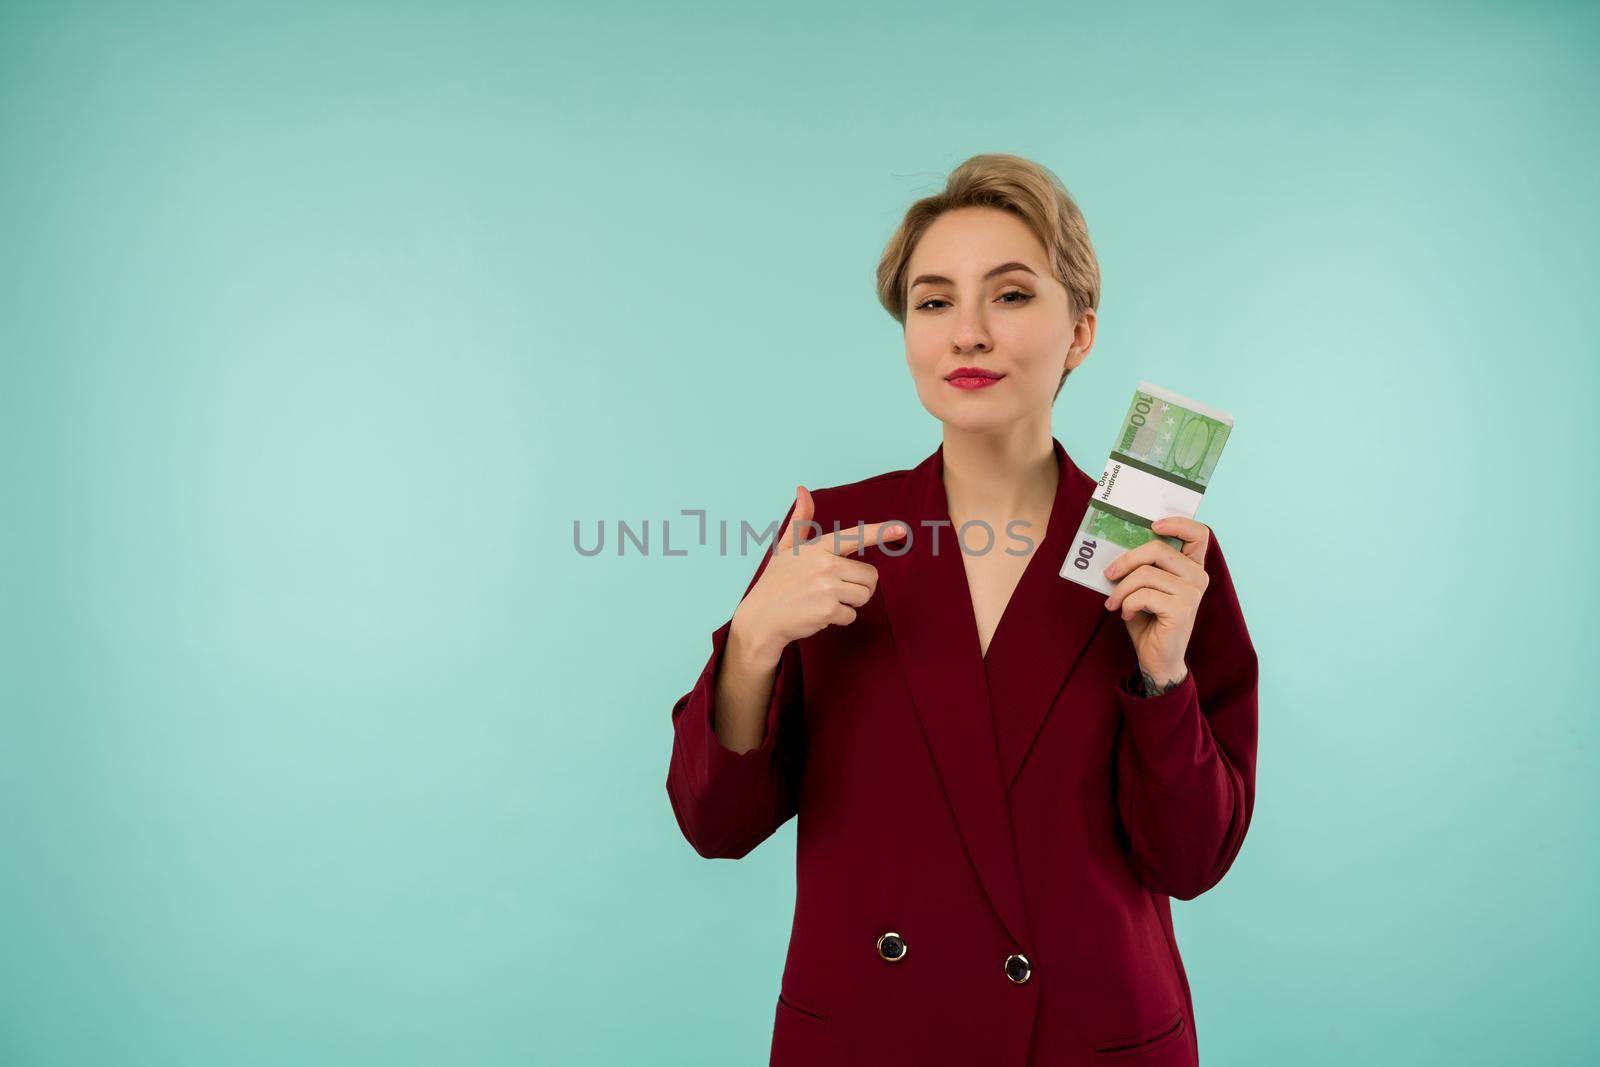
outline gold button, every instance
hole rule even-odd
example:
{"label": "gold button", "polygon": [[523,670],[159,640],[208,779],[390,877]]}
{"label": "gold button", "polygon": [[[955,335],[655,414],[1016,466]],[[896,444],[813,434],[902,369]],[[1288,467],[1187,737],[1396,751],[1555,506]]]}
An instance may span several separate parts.
{"label": "gold button", "polygon": [[906,942],[895,932],[886,932],[877,939],[877,950],[880,957],[887,961],[896,962],[904,958],[907,950]]}
{"label": "gold button", "polygon": [[1005,972],[1008,978],[1018,985],[1027,982],[1031,976],[1031,966],[1026,956],[1019,954],[1013,954],[1007,957],[1005,964]]}

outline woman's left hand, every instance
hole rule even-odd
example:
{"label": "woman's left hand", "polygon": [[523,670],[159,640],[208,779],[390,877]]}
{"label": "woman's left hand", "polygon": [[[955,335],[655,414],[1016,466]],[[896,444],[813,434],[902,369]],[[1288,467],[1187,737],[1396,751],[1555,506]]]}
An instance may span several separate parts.
{"label": "woman's left hand", "polygon": [[1119,606],[1143,671],[1161,685],[1181,680],[1188,670],[1184,658],[1200,601],[1210,579],[1203,566],[1210,535],[1208,527],[1191,518],[1171,516],[1152,522],[1152,530],[1158,534],[1178,537],[1185,542],[1182,553],[1157,538],[1124,553],[1105,568],[1105,577],[1117,584],[1104,606],[1113,611]]}

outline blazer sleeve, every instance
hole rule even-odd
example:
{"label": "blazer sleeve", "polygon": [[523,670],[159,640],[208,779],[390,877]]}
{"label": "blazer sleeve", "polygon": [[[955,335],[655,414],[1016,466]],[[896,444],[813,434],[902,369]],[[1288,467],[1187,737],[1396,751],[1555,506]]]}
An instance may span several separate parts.
{"label": "blazer sleeve", "polygon": [[[767,706],[765,733],[760,746],[741,754],[723,746],[712,727],[718,672],[724,658],[732,621],[731,617],[711,634],[711,654],[692,689],[676,701],[671,711],[674,735],[666,788],[682,834],[702,857],[738,859],[750,852],[796,812],[796,798],[804,754],[802,717],[803,683],[798,642],[790,642],[783,650]],[[774,549],[767,549],[745,591],[746,596],[762,575]],[[792,502],[778,530],[786,528],[794,511]]]}
{"label": "blazer sleeve", "polygon": [[1213,530],[1203,565],[1210,579],[1200,603],[1185,660],[1189,671],[1175,689],[1150,697],[1124,680],[1115,687],[1123,719],[1116,757],[1117,807],[1136,874],[1148,889],[1187,901],[1219,883],[1240,850],[1253,813],[1257,738],[1258,663],[1220,545]]}

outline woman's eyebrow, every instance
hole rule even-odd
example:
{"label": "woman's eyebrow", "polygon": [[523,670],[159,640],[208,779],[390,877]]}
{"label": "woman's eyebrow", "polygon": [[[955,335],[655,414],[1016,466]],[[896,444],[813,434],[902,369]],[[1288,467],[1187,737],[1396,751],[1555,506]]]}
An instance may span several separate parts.
{"label": "woman's eyebrow", "polygon": [[[1000,274],[1013,270],[1021,270],[1037,276],[1036,272],[1025,264],[1015,261],[1011,261],[995,267],[984,274],[981,280],[986,280]],[[922,274],[911,282],[910,288],[914,288],[920,284],[927,283],[953,285],[952,279],[939,274]]]}

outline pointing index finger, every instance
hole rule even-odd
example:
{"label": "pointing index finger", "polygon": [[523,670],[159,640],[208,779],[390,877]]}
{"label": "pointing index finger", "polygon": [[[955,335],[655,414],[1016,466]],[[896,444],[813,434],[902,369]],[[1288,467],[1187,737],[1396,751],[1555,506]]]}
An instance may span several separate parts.
{"label": "pointing index finger", "polygon": [[843,527],[835,530],[828,541],[827,550],[835,554],[855,554],[866,547],[905,536],[909,531],[905,523],[895,520],[868,524],[859,522],[852,527]]}

